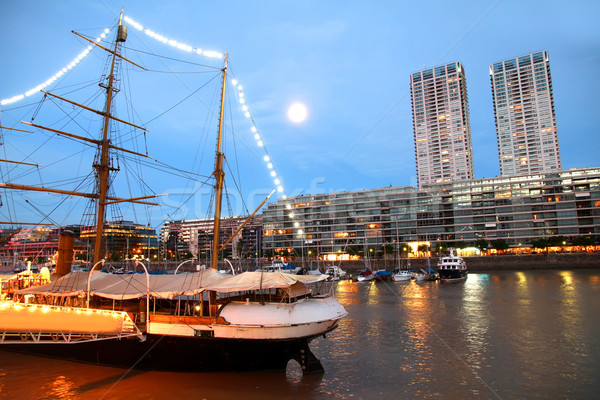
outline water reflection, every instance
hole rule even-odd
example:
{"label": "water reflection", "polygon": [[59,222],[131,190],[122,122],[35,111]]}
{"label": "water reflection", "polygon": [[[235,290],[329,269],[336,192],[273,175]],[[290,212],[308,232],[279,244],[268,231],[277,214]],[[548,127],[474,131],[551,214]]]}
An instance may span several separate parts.
{"label": "water reflection", "polygon": [[474,370],[480,369],[483,365],[487,365],[487,351],[489,337],[488,333],[494,318],[491,314],[486,299],[489,286],[489,274],[470,274],[463,288],[463,301],[459,311],[460,327],[466,347],[465,363]]}
{"label": "water reflection", "polygon": [[50,383],[49,387],[42,386],[42,392],[47,394],[49,398],[58,399],[77,399],[77,387],[72,381],[72,380],[62,375],[59,375]]}
{"label": "water reflection", "polygon": [[311,342],[311,348],[326,369],[324,374],[303,376],[298,364],[291,361],[286,372],[212,373],[171,373],[132,371],[65,362],[0,352],[0,398],[77,399],[217,398],[272,399],[286,398],[337,399],[400,398],[501,399],[524,398],[596,398],[599,391],[598,356],[600,352],[600,270],[584,271],[548,271],[471,273],[466,281],[458,284],[420,283],[359,283],[344,281],[337,283],[337,297],[349,313],[336,330]]}

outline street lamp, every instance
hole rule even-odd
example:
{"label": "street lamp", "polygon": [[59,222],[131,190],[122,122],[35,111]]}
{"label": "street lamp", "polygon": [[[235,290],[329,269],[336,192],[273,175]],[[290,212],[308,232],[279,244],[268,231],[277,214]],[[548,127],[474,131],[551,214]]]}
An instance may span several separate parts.
{"label": "street lamp", "polygon": [[301,241],[301,245],[302,261],[303,267],[304,265],[304,240],[303,233],[304,233],[302,229],[299,229],[299,233]]}

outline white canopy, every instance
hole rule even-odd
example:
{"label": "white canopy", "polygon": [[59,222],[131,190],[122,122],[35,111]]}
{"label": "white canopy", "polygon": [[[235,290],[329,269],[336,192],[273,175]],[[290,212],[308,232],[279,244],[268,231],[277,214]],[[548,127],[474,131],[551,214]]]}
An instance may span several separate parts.
{"label": "white canopy", "polygon": [[[113,274],[98,272],[93,272],[90,281],[90,295],[119,300],[125,300],[144,297],[149,290],[151,296],[170,299],[179,296],[192,296],[206,290],[211,290],[223,293],[279,288],[283,289],[294,288],[293,292],[297,295],[306,292],[305,285],[326,280],[328,275],[297,275],[275,272],[246,272],[233,276],[224,275],[212,269],[208,269],[197,272],[172,275],[149,275],[149,289],[146,284],[146,274]],[[58,296],[84,296],[87,290],[88,272],[80,271],[74,271],[48,284],[16,291],[20,295],[32,294]]]}
{"label": "white canopy", "polygon": [[[149,288],[147,288],[146,274],[111,274],[99,272],[93,272],[90,281],[90,295],[119,300],[124,300],[143,297],[149,291],[151,296],[171,299],[177,296],[191,296],[204,291],[207,286],[226,277],[213,269],[208,269],[197,272],[172,275],[149,275]],[[16,294],[33,294],[59,296],[84,296],[87,290],[88,272],[74,271],[48,284],[26,289],[15,291]]]}
{"label": "white canopy", "polygon": [[243,273],[225,278],[206,286],[206,290],[212,290],[223,293],[227,293],[252,290],[257,290],[278,288],[282,289],[289,288],[297,283],[304,284],[304,285],[326,280],[329,276],[325,275],[298,275],[276,272],[267,272],[253,271]]}

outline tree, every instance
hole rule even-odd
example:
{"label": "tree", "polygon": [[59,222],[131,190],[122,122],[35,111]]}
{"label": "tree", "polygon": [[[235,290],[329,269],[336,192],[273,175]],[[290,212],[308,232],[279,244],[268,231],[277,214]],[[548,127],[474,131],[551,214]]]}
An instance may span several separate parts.
{"label": "tree", "polygon": [[435,246],[435,249],[438,254],[442,254],[444,252],[448,249],[448,245],[446,243],[442,242],[437,242]]}
{"label": "tree", "polygon": [[400,243],[399,246],[399,250],[402,255],[407,255],[409,252],[410,254],[411,249],[409,245],[405,243]]}
{"label": "tree", "polygon": [[506,250],[510,247],[505,239],[497,239],[493,241],[492,242],[491,244],[493,249],[500,251]]}
{"label": "tree", "polygon": [[246,258],[247,254],[246,242],[244,241],[243,237],[239,237],[239,238],[236,243],[236,248],[237,252],[236,256],[240,258]]}
{"label": "tree", "polygon": [[463,249],[468,247],[468,243],[463,241],[457,241],[454,243],[454,247],[458,249]]}
{"label": "tree", "polygon": [[109,257],[108,256],[109,261],[116,262],[122,259],[122,253],[118,251],[114,251],[116,252],[111,253]]}
{"label": "tree", "polygon": [[572,245],[577,246],[581,246],[585,247],[594,245],[594,239],[590,236],[575,236],[577,237],[573,237],[571,241]]}
{"label": "tree", "polygon": [[490,246],[490,245],[486,239],[480,238],[475,243],[475,247],[476,247],[482,251],[486,252]]}
{"label": "tree", "polygon": [[395,251],[394,246],[391,244],[386,244],[382,246],[383,253],[387,255],[388,254],[393,254]]}
{"label": "tree", "polygon": [[223,260],[229,258],[231,258],[231,250],[227,249],[223,249],[219,254],[218,258],[219,260]]}
{"label": "tree", "polygon": [[318,254],[317,249],[313,247],[309,247],[306,251],[307,256],[311,257],[315,257],[319,255]]}
{"label": "tree", "polygon": [[547,241],[548,246],[560,246],[560,247],[564,246],[565,243],[566,245],[566,238],[563,236],[551,236]]}
{"label": "tree", "polygon": [[[361,247],[357,245],[350,245],[352,246],[348,246],[346,250],[348,254],[355,256],[359,255],[360,251],[361,251]],[[315,253],[316,255],[316,252]]]}
{"label": "tree", "polygon": [[419,245],[417,250],[418,250],[419,253],[428,253],[430,249],[428,245],[426,244],[422,244],[420,245]]}
{"label": "tree", "polygon": [[531,245],[533,248],[538,249],[545,249],[548,245],[548,243],[546,239],[544,238],[539,238],[532,240]]}
{"label": "tree", "polygon": [[268,258],[272,258],[274,254],[274,253],[273,249],[265,249],[263,252],[264,257]]}

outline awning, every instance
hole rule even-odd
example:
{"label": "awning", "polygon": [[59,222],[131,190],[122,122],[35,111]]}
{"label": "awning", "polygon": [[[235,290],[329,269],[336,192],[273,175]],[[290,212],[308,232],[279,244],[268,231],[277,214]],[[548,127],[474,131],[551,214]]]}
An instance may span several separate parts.
{"label": "awning", "polygon": [[[226,277],[213,269],[208,269],[197,272],[172,275],[148,275],[149,291],[147,287],[147,274],[111,274],[100,272],[93,272],[90,281],[90,295],[119,300],[124,300],[145,297],[148,290],[151,296],[170,299],[179,296],[191,296],[204,291],[207,286]],[[80,271],[74,271],[48,284],[16,291],[15,293],[21,295],[32,294],[58,296],[84,296],[87,290],[88,272]]]}
{"label": "awning", "polygon": [[228,277],[207,286],[206,287],[207,290],[212,290],[223,293],[227,293],[252,290],[257,290],[278,288],[281,289],[289,288],[298,283],[306,285],[307,284],[325,281],[329,275],[298,275],[276,272],[269,272],[253,271],[251,272],[245,272],[238,275]]}

